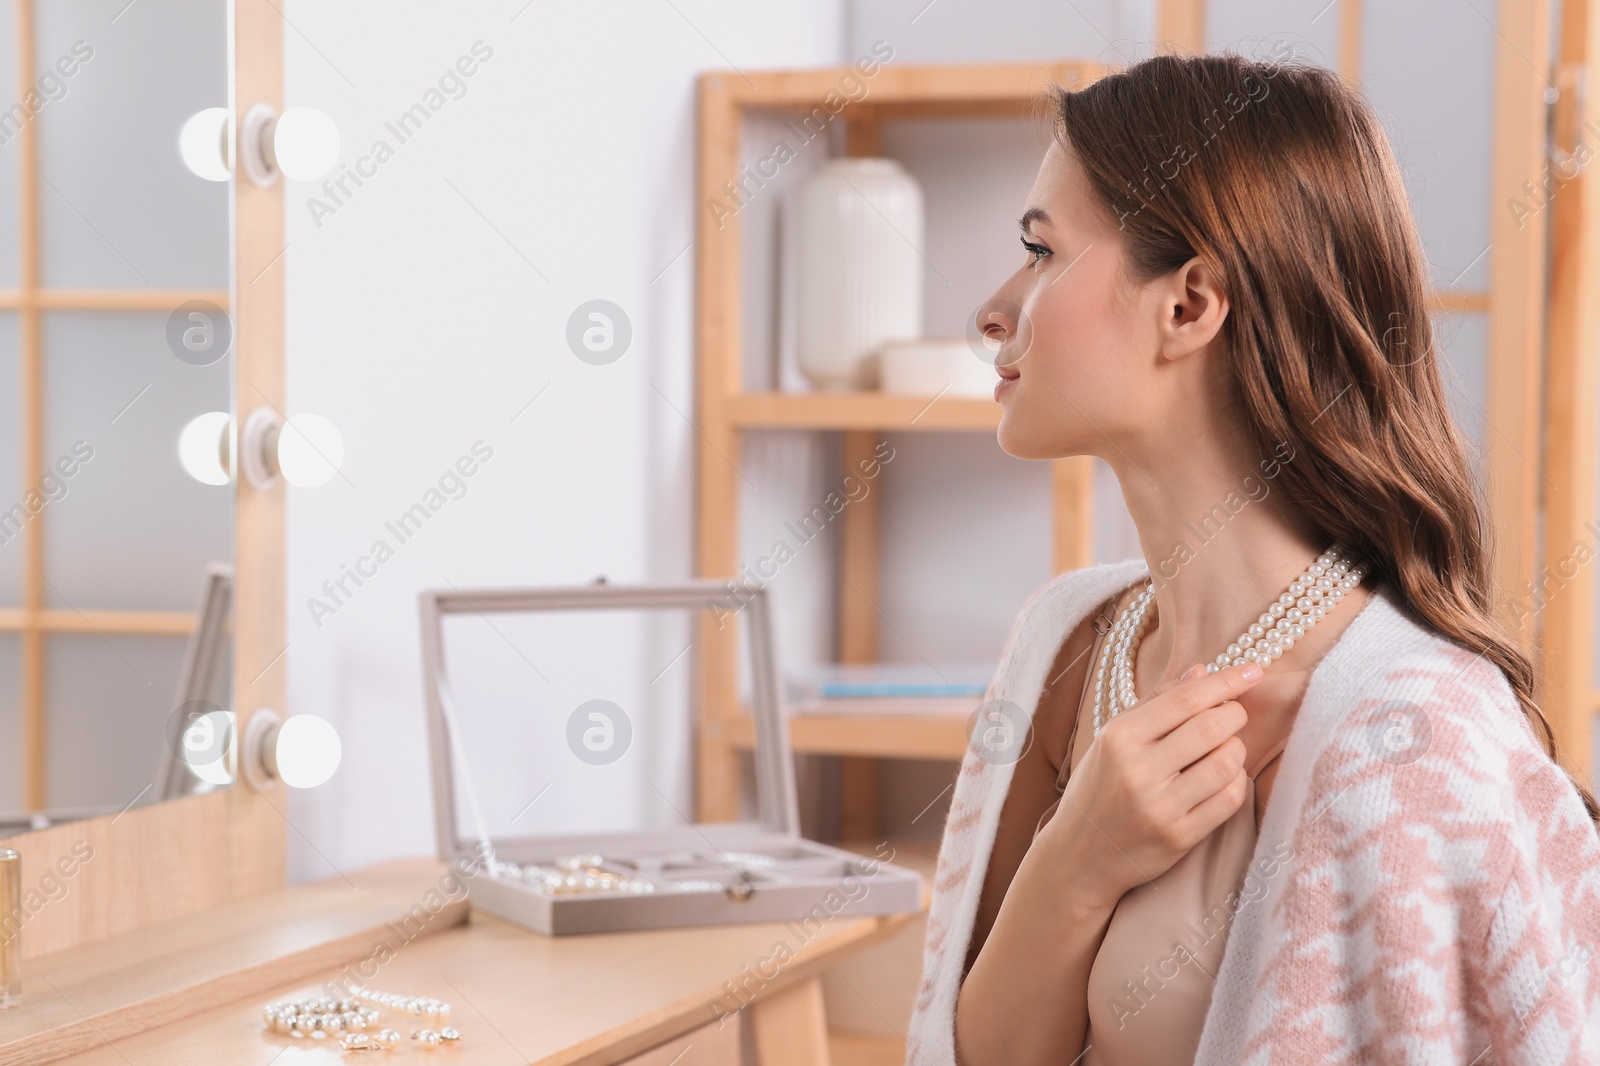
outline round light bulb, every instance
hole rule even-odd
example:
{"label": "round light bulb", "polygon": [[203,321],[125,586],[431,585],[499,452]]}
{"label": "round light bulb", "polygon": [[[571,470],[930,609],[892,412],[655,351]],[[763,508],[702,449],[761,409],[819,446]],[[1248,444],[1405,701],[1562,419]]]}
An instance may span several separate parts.
{"label": "round light bulb", "polygon": [[186,166],[196,175],[210,181],[225,182],[231,178],[227,133],[229,113],[226,107],[214,107],[202,110],[187,120],[181,129],[179,137],[180,154]]}
{"label": "round light bulb", "polygon": [[331,169],[337,161],[341,144],[338,129],[328,116],[313,108],[301,106],[287,109],[277,118],[273,133],[273,152],[279,170],[289,179],[301,181],[317,180]]}
{"label": "round light bulb", "polygon": [[312,413],[304,413],[289,417],[279,432],[277,450],[279,471],[289,484],[299,487],[314,487],[329,481],[337,472],[344,458],[344,443],[338,430],[326,417]]}
{"label": "round light bulb", "polygon": [[[183,761],[199,780],[219,786],[233,783],[232,765],[234,716],[232,711],[217,710],[198,717],[185,730],[182,737]],[[225,746],[218,747],[221,736],[228,738]]]}
{"label": "round light bulb", "polygon": [[297,788],[311,788],[323,784],[334,774],[341,760],[342,748],[338,734],[330,723],[314,715],[300,714],[289,717],[279,729],[274,750],[278,777],[287,785]]}
{"label": "round light bulb", "polygon": [[193,419],[181,431],[178,444],[179,458],[184,470],[203,484],[220,486],[229,484],[231,479],[225,459],[226,437],[231,419],[227,412],[208,412]]}

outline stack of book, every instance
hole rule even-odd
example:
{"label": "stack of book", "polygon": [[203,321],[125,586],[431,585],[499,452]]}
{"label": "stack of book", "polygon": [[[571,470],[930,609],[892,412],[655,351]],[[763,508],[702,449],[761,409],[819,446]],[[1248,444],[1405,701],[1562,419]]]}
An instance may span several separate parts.
{"label": "stack of book", "polygon": [[937,663],[816,664],[793,668],[786,672],[787,709],[789,714],[859,715],[906,714],[970,714],[983,700],[998,665],[994,662]]}

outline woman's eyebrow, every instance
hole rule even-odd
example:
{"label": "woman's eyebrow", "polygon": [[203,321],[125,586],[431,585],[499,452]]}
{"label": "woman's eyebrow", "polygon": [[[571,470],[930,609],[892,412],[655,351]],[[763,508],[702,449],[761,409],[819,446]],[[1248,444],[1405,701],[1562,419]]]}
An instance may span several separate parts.
{"label": "woman's eyebrow", "polygon": [[1041,207],[1029,207],[1018,220],[1019,227],[1026,233],[1030,226],[1033,222],[1038,221],[1048,226],[1054,225],[1047,213]]}

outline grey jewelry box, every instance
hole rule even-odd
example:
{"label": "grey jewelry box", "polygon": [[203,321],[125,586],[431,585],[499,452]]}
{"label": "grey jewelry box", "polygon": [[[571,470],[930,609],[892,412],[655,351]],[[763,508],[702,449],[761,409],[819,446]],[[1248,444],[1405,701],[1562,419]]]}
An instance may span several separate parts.
{"label": "grey jewelry box", "polygon": [[[825,922],[833,917],[912,913],[921,909],[922,887],[918,872],[800,837],[793,762],[780,699],[766,590],[741,588],[735,599],[724,582],[620,586],[598,581],[588,586],[431,590],[420,593],[423,664],[439,857],[450,863],[470,862],[478,871],[468,881],[472,906],[548,935],[767,921]],[[692,796],[695,711],[693,620],[705,611],[742,623],[754,724],[755,820],[702,824],[691,821],[641,764],[670,743],[630,746],[634,732],[655,729],[671,708],[662,683],[669,675],[689,683],[678,708],[690,734],[687,761],[667,755],[667,770],[685,771]],[[518,824],[558,782],[563,786],[542,810],[564,803],[563,824],[593,822],[604,804],[645,814],[655,825],[528,834]],[[631,635],[655,640],[663,659],[679,644],[683,649],[647,684],[626,678],[641,656],[614,651]],[[647,711],[636,724],[620,703],[580,696],[621,689]],[[589,883],[610,881],[611,888],[576,888],[587,869]],[[497,772],[486,790],[477,781],[487,768]],[[481,638],[461,645],[458,629]],[[683,625],[685,633],[671,638],[671,623]],[[652,790],[636,787],[642,773]],[[528,796],[515,817],[505,815]]]}

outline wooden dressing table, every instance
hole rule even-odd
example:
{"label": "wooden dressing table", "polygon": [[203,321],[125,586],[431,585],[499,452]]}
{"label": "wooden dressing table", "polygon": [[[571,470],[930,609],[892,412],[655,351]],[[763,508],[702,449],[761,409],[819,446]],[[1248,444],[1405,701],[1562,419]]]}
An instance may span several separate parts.
{"label": "wooden dressing table", "polygon": [[[352,1062],[422,1062],[468,1066],[626,1062],[639,1066],[737,1066],[743,1040],[758,1066],[825,1066],[830,1062],[820,977],[826,967],[914,922],[916,915],[832,919],[805,940],[789,923],[761,923],[553,938],[477,913],[455,899],[403,932],[398,922],[449,869],[433,860],[405,860],[196,914],[164,928],[144,930],[38,960],[25,974],[25,1010],[54,1011],[62,1046],[87,1049],[59,1058],[37,1040],[25,1054],[12,1042],[21,1012],[0,1013],[0,1062],[57,1062],[63,1066],[300,1066]],[[334,1041],[270,1033],[263,1024],[262,1009],[269,1001],[315,994],[345,973],[377,990],[436,997],[453,1003],[451,1023],[463,1033],[462,1042],[430,1052],[405,1039],[395,1052],[345,1053]],[[407,1038],[416,1026],[386,1021]],[[393,951],[373,953],[380,940]]]}

